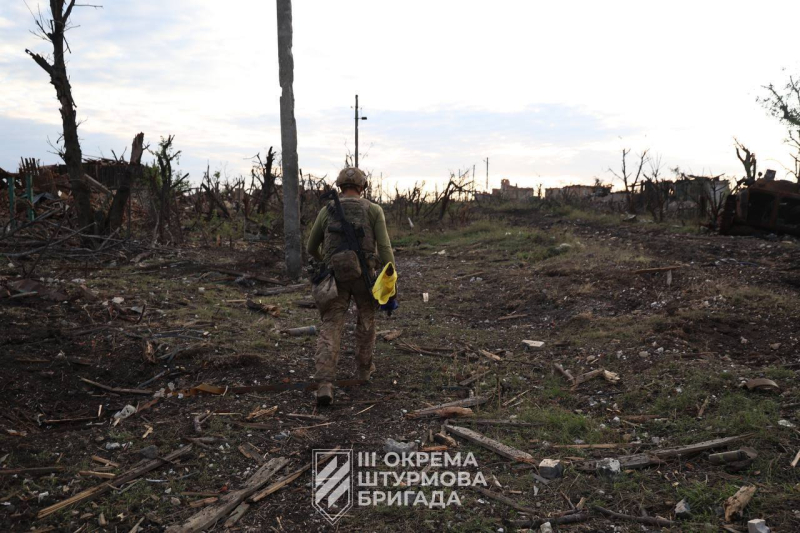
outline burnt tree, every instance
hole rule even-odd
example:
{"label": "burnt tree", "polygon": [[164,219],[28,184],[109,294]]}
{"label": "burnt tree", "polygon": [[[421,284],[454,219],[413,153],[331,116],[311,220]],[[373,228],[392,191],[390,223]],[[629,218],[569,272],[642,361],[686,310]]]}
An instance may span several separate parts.
{"label": "burnt tree", "polygon": [[25,52],[50,76],[50,82],[55,88],[60,107],[63,131],[63,158],[67,167],[72,191],[75,201],[79,226],[88,229],[89,234],[95,233],[95,219],[90,200],[91,191],[83,176],[82,163],[82,154],[77,129],[76,108],[65,64],[65,50],[69,50],[64,34],[69,28],[70,17],[75,6],[75,0],[67,2],[63,0],[50,0],[50,20],[41,15],[34,19],[37,27],[35,34],[53,45],[53,59],[51,63],[41,55],[26,49]]}
{"label": "burnt tree", "polygon": [[107,233],[112,233],[121,227],[125,209],[130,198],[131,188],[131,183],[140,178],[142,174],[142,170],[141,160],[145,149],[144,144],[144,133],[139,133],[133,138],[131,154],[129,159],[129,163],[123,176],[118,189],[113,199],[107,215],[105,219],[105,228]]}
{"label": "burnt tree", "polygon": [[272,171],[275,155],[272,147],[270,147],[264,160],[260,157],[260,153],[255,156],[255,164],[251,170],[251,174],[254,183],[257,182],[260,187],[258,202],[257,213],[262,214],[267,211],[268,203],[275,189],[275,176]]}
{"label": "burnt tree", "polygon": [[734,138],[737,158],[741,161],[746,173],[746,183],[751,184],[755,182],[757,174],[757,163],[756,154],[743,145],[738,139]]}
{"label": "burnt tree", "polygon": [[625,190],[626,200],[628,212],[632,214],[636,214],[635,195],[635,191],[639,183],[643,170],[645,164],[648,160],[648,150],[644,150],[639,156],[639,160],[637,169],[634,174],[627,166],[627,157],[630,153],[631,149],[622,149],[622,155],[621,172],[619,174],[612,169],[608,169],[616,178],[623,182]]}

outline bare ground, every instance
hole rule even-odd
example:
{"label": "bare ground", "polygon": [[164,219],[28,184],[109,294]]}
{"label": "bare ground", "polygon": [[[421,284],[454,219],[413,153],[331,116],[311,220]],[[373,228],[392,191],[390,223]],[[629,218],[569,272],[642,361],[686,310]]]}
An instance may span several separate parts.
{"label": "bare ground", "polygon": [[[796,426],[800,396],[795,379],[800,363],[800,247],[796,240],[703,235],[664,225],[633,224],[520,210],[493,213],[468,227],[396,234],[401,308],[393,318],[381,318],[378,330],[403,330],[398,340],[377,342],[377,375],[370,385],[339,390],[333,407],[317,413],[308,391],[169,397],[114,426],[110,417],[126,405],[143,406],[151,396],[110,393],[81,381],[80,377],[117,388],[188,389],[197,384],[258,385],[308,380],[313,366],[314,337],[286,337],[279,329],[318,324],[317,310],[296,305],[309,298],[307,291],[265,297],[253,295],[275,285],[240,279],[219,269],[281,278],[281,252],[262,245],[234,243],[234,247],[185,247],[133,265],[124,255],[112,264],[47,262],[38,268],[47,285],[75,296],[80,280],[100,297],[51,301],[40,296],[0,299],[0,428],[0,469],[63,466],[53,474],[0,476],[0,522],[5,530],[128,531],[142,519],[141,531],[159,531],[199,511],[191,502],[239,488],[259,465],[237,449],[250,442],[266,457],[287,457],[290,471],[309,462],[312,449],[341,447],[382,453],[386,438],[424,441],[430,429],[439,430],[442,420],[404,418],[406,412],[466,396],[470,392],[456,383],[483,369],[492,371],[469,386],[474,394],[494,394],[490,403],[474,408],[479,418],[508,418],[533,424],[528,427],[474,427],[483,434],[541,458],[561,458],[567,466],[563,478],[543,485],[532,470],[461,440],[458,451],[473,451],[493,490],[537,511],[535,517],[559,515],[580,501],[630,515],[672,518],[675,504],[685,498],[693,513],[672,530],[713,532],[721,527],[723,502],[743,485],[755,485],[755,497],[729,527],[745,531],[748,518],[764,517],[774,531],[800,530],[800,488],[797,471],[789,465],[800,447]],[[471,490],[459,490],[462,506],[443,509],[386,506],[355,508],[337,524],[338,531],[406,531],[411,530],[506,531],[526,515]],[[755,448],[759,458],[738,472],[708,463],[708,451],[606,479],[578,468],[583,460],[643,452],[733,435],[747,435],[740,444]],[[97,454],[121,465],[107,471],[120,474],[141,460],[138,450],[154,444],[161,456],[199,436],[220,440],[119,490],[37,520],[37,511],[104,481],[78,472],[104,470],[91,456]],[[253,506],[235,527],[247,531],[311,531],[331,529],[311,507],[309,474]],[[591,512],[591,520],[561,528],[582,531],[640,531],[643,526]],[[576,375],[601,367],[621,375],[617,384],[596,378],[574,389],[552,368],[555,361]],[[780,392],[749,391],[741,383],[757,376],[775,380]],[[247,297],[281,307],[279,318],[246,308]],[[260,428],[238,426],[253,410],[274,406],[278,412],[255,419]],[[340,366],[341,378],[350,377],[353,367],[352,343],[346,342]],[[679,265],[668,287],[665,273],[634,275],[636,269]],[[480,348],[498,354],[502,361],[468,358]],[[18,266],[3,264],[1,282],[14,281]],[[102,405],[100,420],[56,423],[46,421],[95,416]],[[568,448],[575,444],[617,444],[617,449]],[[289,413],[322,415],[325,421],[294,420]],[[212,412],[197,435],[193,417]],[[661,417],[644,423],[625,419],[643,413]],[[524,339],[545,341],[542,349],[524,348]],[[412,353],[404,342],[440,356]],[[168,365],[159,358],[181,348]],[[168,373],[145,386],[140,384],[164,371]]]}

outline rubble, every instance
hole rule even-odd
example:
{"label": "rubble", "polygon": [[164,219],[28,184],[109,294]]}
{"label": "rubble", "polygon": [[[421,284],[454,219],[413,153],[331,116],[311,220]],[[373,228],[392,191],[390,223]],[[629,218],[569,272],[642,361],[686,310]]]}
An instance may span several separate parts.
{"label": "rubble", "polygon": [[615,477],[621,473],[621,465],[619,460],[614,458],[606,458],[597,462],[596,467],[596,471],[598,475],[605,477]]}
{"label": "rubble", "polygon": [[564,467],[560,460],[552,459],[543,459],[539,465],[539,474],[546,479],[556,479],[562,477],[564,471]]}

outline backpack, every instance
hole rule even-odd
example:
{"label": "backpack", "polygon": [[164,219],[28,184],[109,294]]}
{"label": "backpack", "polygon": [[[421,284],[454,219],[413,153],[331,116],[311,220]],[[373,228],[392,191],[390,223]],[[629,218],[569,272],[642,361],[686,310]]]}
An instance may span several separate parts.
{"label": "backpack", "polygon": [[[323,259],[327,267],[334,272],[335,279],[340,282],[347,282],[359,279],[363,274],[360,261],[357,253],[349,248],[333,202],[330,202],[327,207],[328,211],[328,220],[324,231],[323,252]],[[340,203],[346,220],[354,227],[367,263],[371,263],[370,259],[375,256],[376,248],[374,233],[369,220],[370,201],[362,198],[340,198]]]}

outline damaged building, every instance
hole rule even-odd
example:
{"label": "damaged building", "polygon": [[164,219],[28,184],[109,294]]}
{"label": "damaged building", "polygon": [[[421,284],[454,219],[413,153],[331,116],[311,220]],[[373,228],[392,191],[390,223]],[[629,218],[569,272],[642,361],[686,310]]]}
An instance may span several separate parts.
{"label": "damaged building", "polygon": [[767,171],[763,177],[749,184],[743,183],[736,193],[729,196],[726,200],[725,207],[721,218],[720,231],[726,234],[746,234],[755,231],[765,231],[800,236],[800,183],[786,180],[774,180],[775,171]]}

